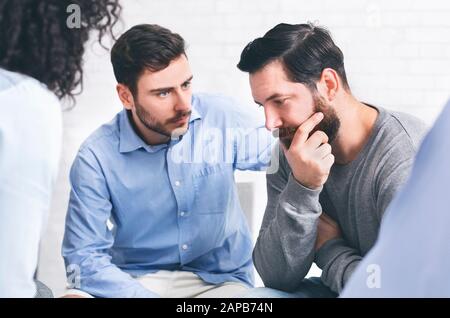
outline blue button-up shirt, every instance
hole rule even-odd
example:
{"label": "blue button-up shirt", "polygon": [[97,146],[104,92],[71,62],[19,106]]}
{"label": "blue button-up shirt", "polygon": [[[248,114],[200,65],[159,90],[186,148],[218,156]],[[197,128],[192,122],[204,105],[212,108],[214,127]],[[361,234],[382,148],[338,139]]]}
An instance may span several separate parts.
{"label": "blue button-up shirt", "polygon": [[240,107],[232,100],[221,96],[203,95],[193,95],[190,123],[186,134],[165,144],[155,146],[147,145],[135,132],[126,111],[122,111],[109,123],[99,128],[82,145],[71,169],[70,178],[72,188],[66,221],[66,228],[62,251],[68,270],[69,283],[74,283],[76,287],[93,295],[103,297],[151,297],[155,295],[140,284],[134,277],[160,270],[178,270],[196,272],[204,281],[215,284],[230,281],[253,283],[251,254],[253,245],[245,217],[241,209],[234,180],[234,169],[260,170],[266,168],[270,160],[272,136],[265,130],[263,117],[256,110]]}

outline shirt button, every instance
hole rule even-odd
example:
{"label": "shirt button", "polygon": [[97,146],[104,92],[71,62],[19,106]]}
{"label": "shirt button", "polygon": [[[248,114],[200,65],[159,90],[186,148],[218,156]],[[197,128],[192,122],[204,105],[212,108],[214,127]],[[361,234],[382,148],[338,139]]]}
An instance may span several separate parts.
{"label": "shirt button", "polygon": [[188,249],[188,245],[187,244],[183,244],[182,247],[183,250],[187,250]]}
{"label": "shirt button", "polygon": [[182,185],[181,184],[181,182],[177,180],[176,182],[175,180],[175,185],[178,186]]}
{"label": "shirt button", "polygon": [[181,211],[180,214],[180,216],[185,216],[185,212],[183,211]]}

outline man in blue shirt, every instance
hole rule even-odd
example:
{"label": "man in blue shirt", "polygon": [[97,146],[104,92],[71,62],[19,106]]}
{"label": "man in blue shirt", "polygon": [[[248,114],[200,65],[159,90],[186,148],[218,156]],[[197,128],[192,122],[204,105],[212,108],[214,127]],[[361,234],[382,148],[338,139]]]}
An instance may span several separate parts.
{"label": "man in blue shirt", "polygon": [[233,297],[253,284],[252,243],[247,223],[240,207],[234,180],[234,169],[262,170],[270,163],[272,137],[264,127],[264,116],[256,117],[254,111],[242,109],[228,98],[203,94],[193,95],[191,91],[192,75],[186,55],[184,41],[179,35],[157,25],[138,25],[125,32],[118,40],[111,51],[111,59],[117,83],[117,92],[124,108],[111,122],[100,127],[82,144],[70,172],[71,190],[62,252],[68,271],[69,282],[74,289],[99,297]]}

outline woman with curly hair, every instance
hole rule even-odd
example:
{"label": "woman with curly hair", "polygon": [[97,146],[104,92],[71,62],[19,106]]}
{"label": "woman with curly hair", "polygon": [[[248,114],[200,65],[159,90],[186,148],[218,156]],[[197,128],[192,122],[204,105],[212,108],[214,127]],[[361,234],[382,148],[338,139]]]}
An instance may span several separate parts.
{"label": "woman with curly hair", "polygon": [[[105,34],[112,34],[112,29],[118,20],[121,10],[118,0],[0,0],[0,297],[33,297],[37,291],[33,278],[37,266],[39,242],[45,223],[51,199],[52,188],[56,178],[61,146],[62,132],[61,111],[59,100],[68,99],[74,102],[74,96],[81,91],[83,74],[82,66],[84,47],[91,31],[96,31],[100,41]],[[77,15],[78,23],[70,23],[71,15]]]}

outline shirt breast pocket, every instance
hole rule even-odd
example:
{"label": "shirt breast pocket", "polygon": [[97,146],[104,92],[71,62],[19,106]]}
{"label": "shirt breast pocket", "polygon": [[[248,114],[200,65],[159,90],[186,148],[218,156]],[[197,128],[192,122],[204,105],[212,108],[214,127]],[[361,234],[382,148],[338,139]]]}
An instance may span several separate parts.
{"label": "shirt breast pocket", "polygon": [[225,167],[222,165],[207,165],[209,166],[204,166],[193,175],[193,181],[195,197],[194,204],[199,214],[224,214],[227,209],[228,209],[229,203],[232,199],[233,183],[232,173],[230,174],[229,168]]}

